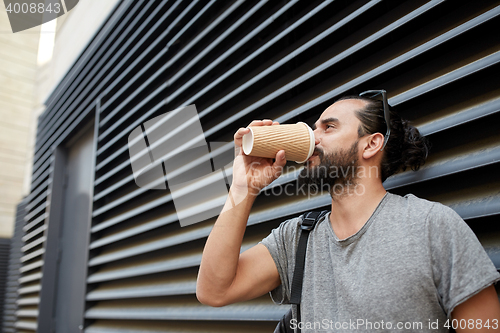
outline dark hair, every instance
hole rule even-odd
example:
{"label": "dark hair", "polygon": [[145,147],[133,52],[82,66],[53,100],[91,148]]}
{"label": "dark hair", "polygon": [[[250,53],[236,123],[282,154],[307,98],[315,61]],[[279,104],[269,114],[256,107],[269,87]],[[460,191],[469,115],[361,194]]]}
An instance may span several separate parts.
{"label": "dark hair", "polygon": [[[390,176],[400,171],[404,171],[409,168],[415,171],[419,169],[424,164],[429,152],[430,144],[426,138],[420,134],[417,128],[413,126],[406,120],[402,119],[398,113],[393,108],[389,106],[390,114],[390,126],[391,132],[387,143],[384,149],[384,153],[381,165],[381,173],[382,181],[384,181]],[[358,130],[358,136],[361,137],[367,134],[371,134],[379,132],[385,135],[387,130],[384,115],[383,104],[381,100],[353,95],[343,97],[338,100],[357,99],[367,102],[365,108],[356,111],[355,113],[361,124]]]}

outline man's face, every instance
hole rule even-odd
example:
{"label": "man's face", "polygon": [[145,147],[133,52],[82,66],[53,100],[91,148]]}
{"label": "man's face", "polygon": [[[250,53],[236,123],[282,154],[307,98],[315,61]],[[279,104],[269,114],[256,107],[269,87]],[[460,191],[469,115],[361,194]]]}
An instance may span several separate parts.
{"label": "man's face", "polygon": [[364,101],[352,99],[353,100],[343,100],[335,103],[325,110],[315,124],[314,132],[316,141],[316,147],[313,155],[306,163],[304,168],[299,175],[299,181],[301,184],[316,185],[322,188],[328,187],[330,190],[337,184],[348,187],[354,184],[356,177],[356,170],[358,166],[358,138],[358,128],[360,124],[359,120],[355,115],[354,111],[363,108],[365,104]]}

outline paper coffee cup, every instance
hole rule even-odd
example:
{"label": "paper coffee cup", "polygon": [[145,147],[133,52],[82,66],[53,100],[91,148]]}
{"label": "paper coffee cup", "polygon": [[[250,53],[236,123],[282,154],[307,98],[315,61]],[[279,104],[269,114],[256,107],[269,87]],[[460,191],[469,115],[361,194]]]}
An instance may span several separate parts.
{"label": "paper coffee cup", "polygon": [[244,135],[242,139],[242,145],[243,151],[246,155],[270,158],[274,158],[279,150],[285,150],[286,159],[294,161],[298,163],[304,163],[314,153],[315,141],[314,134],[311,128],[306,124],[301,121],[296,124],[291,124],[264,126],[249,126],[250,132]]}

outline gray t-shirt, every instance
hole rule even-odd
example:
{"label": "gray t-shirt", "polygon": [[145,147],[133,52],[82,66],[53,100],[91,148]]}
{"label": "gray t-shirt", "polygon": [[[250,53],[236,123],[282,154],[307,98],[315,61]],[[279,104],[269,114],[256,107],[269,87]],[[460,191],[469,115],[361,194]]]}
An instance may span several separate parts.
{"label": "gray t-shirt", "polygon": [[[500,280],[500,276],[473,232],[456,212],[442,204],[428,201],[409,195],[404,197],[387,193],[365,225],[355,234],[343,240],[338,239],[329,222],[329,214],[320,220],[309,236],[304,274],[301,309],[301,323],[294,322],[293,328],[301,326],[303,332],[449,332],[444,326],[454,307],[493,283]],[[301,216],[284,222],[260,242],[267,247],[276,264],[282,284],[269,293],[276,304],[289,304],[291,283],[295,264],[295,256],[300,230]],[[296,307],[292,306],[294,313],[296,319]]]}

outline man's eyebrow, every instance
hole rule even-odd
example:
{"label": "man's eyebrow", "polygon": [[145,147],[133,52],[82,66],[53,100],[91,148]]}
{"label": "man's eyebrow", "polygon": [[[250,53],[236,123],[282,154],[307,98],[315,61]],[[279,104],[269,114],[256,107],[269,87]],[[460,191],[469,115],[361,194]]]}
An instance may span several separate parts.
{"label": "man's eyebrow", "polygon": [[[323,119],[319,122],[324,125],[324,124],[331,123],[339,123],[339,122],[338,118],[332,117],[327,118]],[[313,130],[317,129],[316,128],[316,124],[317,123],[313,124]]]}

